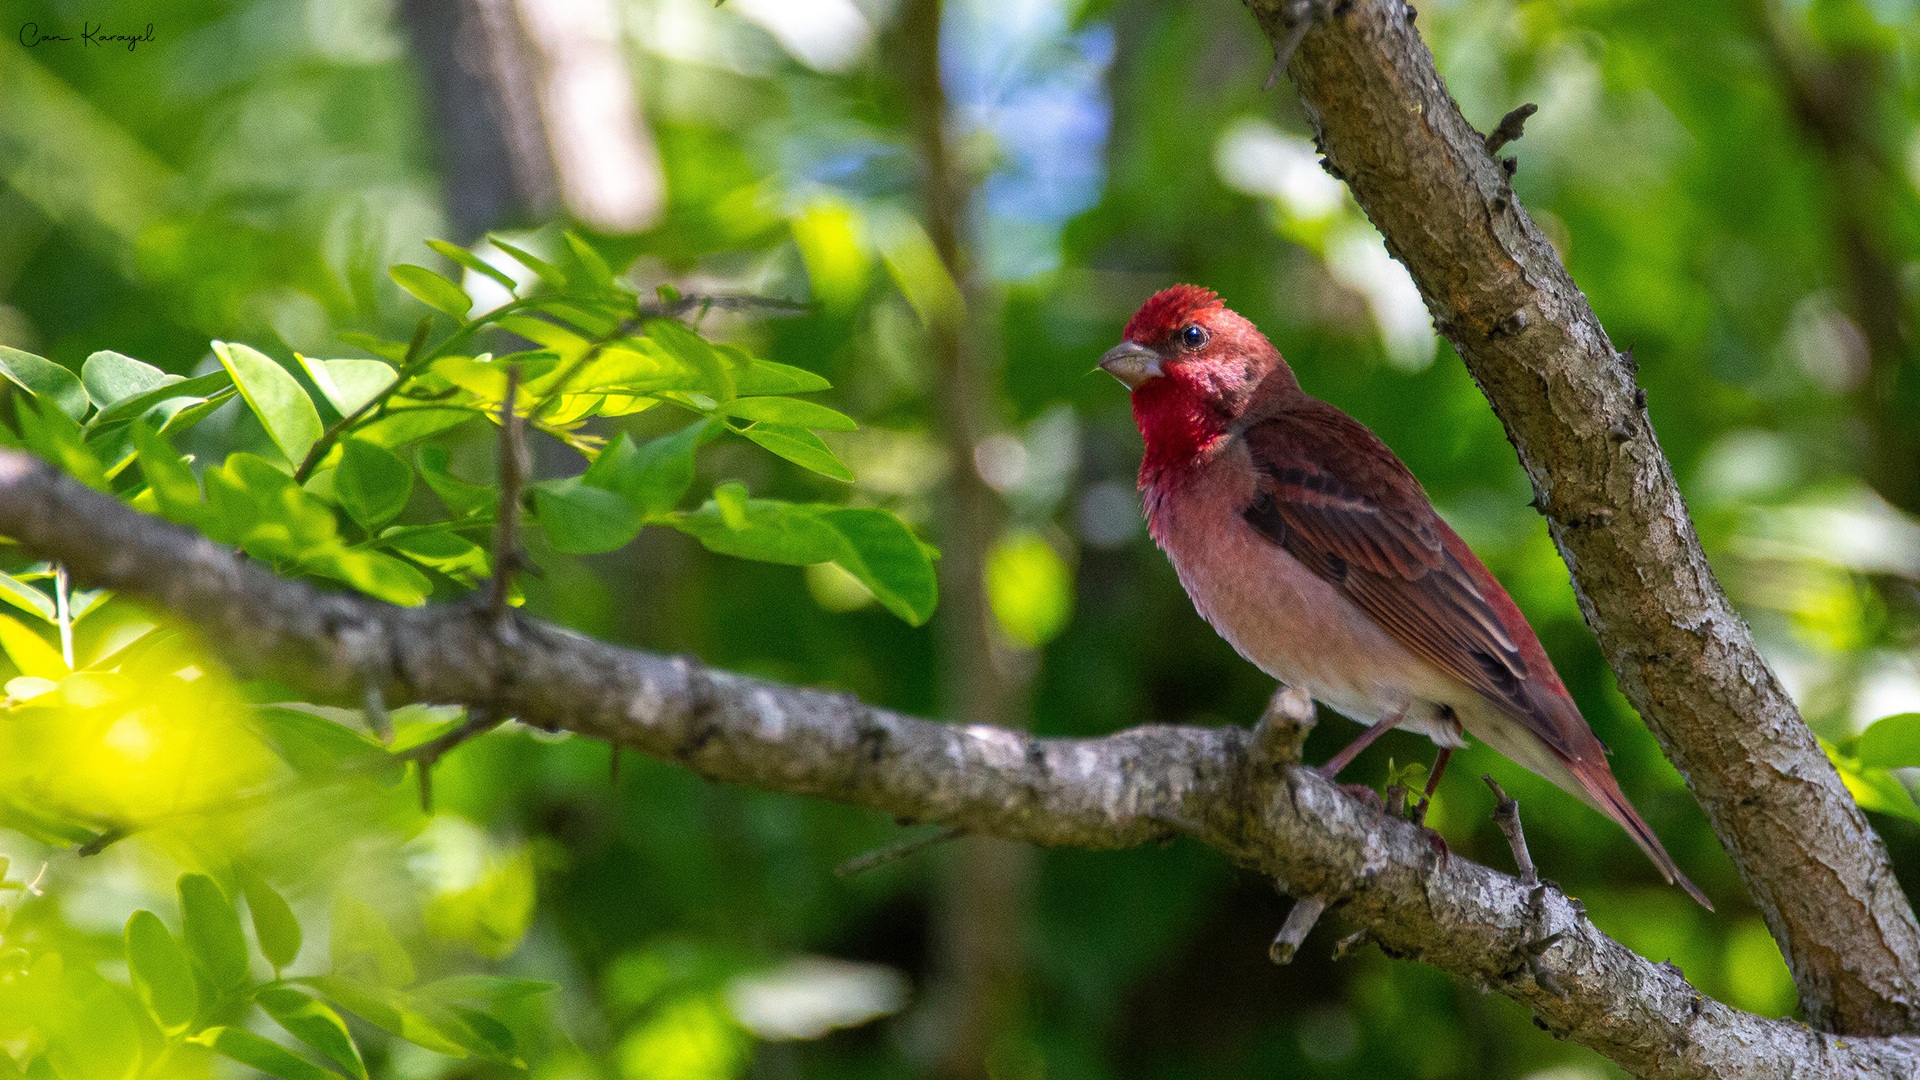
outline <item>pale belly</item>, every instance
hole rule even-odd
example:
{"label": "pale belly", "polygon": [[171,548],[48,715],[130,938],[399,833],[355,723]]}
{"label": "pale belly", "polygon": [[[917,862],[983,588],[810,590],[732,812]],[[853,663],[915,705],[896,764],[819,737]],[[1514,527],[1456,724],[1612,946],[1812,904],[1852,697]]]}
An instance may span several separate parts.
{"label": "pale belly", "polygon": [[1199,613],[1245,658],[1279,681],[1301,689],[1347,717],[1368,725],[1387,720],[1427,735],[1442,746],[1461,746],[1460,721],[1476,719],[1484,703],[1469,687],[1415,656],[1331,586],[1245,522],[1239,511],[1250,499],[1245,470],[1219,467],[1216,461],[1176,497],[1147,492],[1150,532],[1168,556]]}

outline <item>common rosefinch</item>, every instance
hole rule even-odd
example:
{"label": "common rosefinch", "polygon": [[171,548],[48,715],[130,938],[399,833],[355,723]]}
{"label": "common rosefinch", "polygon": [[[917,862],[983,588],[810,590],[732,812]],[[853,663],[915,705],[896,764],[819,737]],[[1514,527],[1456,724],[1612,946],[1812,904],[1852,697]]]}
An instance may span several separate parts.
{"label": "common rosefinch", "polygon": [[1622,826],[1666,877],[1711,909],[1623,795],[1606,762],[1605,749],[1580,714],[1531,628],[1504,589],[1438,514],[1405,464],[1366,427],[1337,408],[1308,395],[1268,338],[1207,290],[1182,284],[1153,295],[1127,324],[1123,342],[1103,356],[1099,365],[1127,385],[1145,450],[1139,478],[1151,535],[1169,557],[1196,608],[1247,660],[1369,728],[1321,769],[1332,777],[1382,732],[1395,726],[1427,734],[1440,748],[1419,810],[1422,814],[1453,749],[1464,745],[1463,731],[1580,798]]}

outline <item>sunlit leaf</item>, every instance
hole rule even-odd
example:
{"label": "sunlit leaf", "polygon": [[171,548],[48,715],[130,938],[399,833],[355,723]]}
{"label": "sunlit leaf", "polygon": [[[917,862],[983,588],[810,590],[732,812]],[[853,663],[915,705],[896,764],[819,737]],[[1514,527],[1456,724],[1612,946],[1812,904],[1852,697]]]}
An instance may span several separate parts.
{"label": "sunlit leaf", "polygon": [[405,508],[411,496],[414,480],[413,469],[389,449],[353,437],[341,440],[342,457],[334,478],[334,489],[341,506],[365,528],[374,529],[390,520]]}
{"label": "sunlit leaf", "polygon": [[194,1036],[193,1041],[209,1047],[218,1054],[282,1080],[335,1080],[336,1073],[312,1063],[277,1044],[242,1028],[228,1027],[212,1027]]}
{"label": "sunlit leaf", "polygon": [[149,364],[110,350],[100,350],[90,355],[82,364],[80,379],[87,394],[97,408],[103,410],[125,399],[186,381],[181,376],[168,374]]}
{"label": "sunlit leaf", "polygon": [[545,282],[553,286],[563,288],[568,284],[565,274],[556,266],[502,239],[497,235],[489,234],[488,239],[494,246],[532,271]]}
{"label": "sunlit leaf", "polygon": [[300,709],[276,705],[260,705],[248,711],[257,729],[276,753],[301,775],[317,780],[328,780],[344,775],[364,775],[383,782],[396,782],[404,766],[377,741],[326,717]]}
{"label": "sunlit leaf", "polygon": [[0,375],[35,397],[44,399],[76,423],[84,417],[89,407],[89,399],[79,377],[64,367],[42,357],[0,344]]}
{"label": "sunlit leaf", "polygon": [[473,1056],[506,1064],[515,1064],[510,1047],[505,1054],[494,1041],[476,1030],[453,1006],[387,987],[341,976],[327,976],[301,980],[319,991],[332,1003],[383,1030],[429,1050],[457,1058]]}
{"label": "sunlit leaf", "polygon": [[203,402],[233,385],[232,375],[224,369],[184,380],[175,380],[150,390],[117,400],[110,406],[103,407],[88,423],[88,429],[97,429],[140,416],[161,403],[178,399],[184,399],[193,403]]}
{"label": "sunlit leaf", "polygon": [[[736,391],[740,396],[761,395],[785,395],[823,391],[832,388],[828,379],[802,368],[742,355],[746,362],[744,369],[735,367]],[[728,347],[719,347],[724,354]]]}
{"label": "sunlit leaf", "polygon": [[180,876],[178,887],[183,913],[184,939],[196,973],[216,997],[226,997],[244,988],[249,980],[249,966],[246,942],[237,910],[218,884],[205,874],[190,873]]}
{"label": "sunlit leaf", "polygon": [[130,973],[135,989],[162,1031],[172,1033],[184,1029],[192,1020],[198,1006],[198,997],[191,964],[186,953],[158,917],[150,911],[139,910],[128,921],[123,934]]}
{"label": "sunlit leaf", "polygon": [[162,514],[175,522],[191,523],[198,517],[203,501],[200,483],[185,460],[172,446],[137,419],[130,427],[142,472]]}
{"label": "sunlit leaf", "polygon": [[736,388],[730,365],[710,344],[682,324],[668,319],[656,319],[645,323],[646,338],[666,351],[668,355],[700,374],[706,389],[717,401],[729,401],[735,396]]}
{"label": "sunlit leaf", "polygon": [[377,397],[396,381],[399,373],[390,365],[377,360],[351,358],[341,359],[312,359],[296,353],[296,357],[324,397],[343,417],[350,416]]}
{"label": "sunlit leaf", "polygon": [[[827,444],[807,428],[771,423],[759,423],[739,433],[748,439],[777,455],[816,473],[844,482],[853,482],[855,476],[838,458]],[[772,399],[742,399],[747,401]]]}
{"label": "sunlit leaf", "polygon": [[484,548],[454,531],[413,531],[402,537],[381,541],[390,549],[467,585],[490,575],[490,560]]}
{"label": "sunlit leaf", "polygon": [[360,1052],[341,1017],[332,1008],[300,991],[285,987],[268,987],[256,993],[255,1002],[286,1031],[336,1064],[352,1078],[367,1080],[368,1072]]}
{"label": "sunlit leaf", "polygon": [[290,463],[299,464],[324,431],[312,401],[291,374],[269,357],[243,344],[214,341],[213,349],[234,380],[245,400]]}
{"label": "sunlit leaf", "polygon": [[15,400],[16,414],[21,440],[27,448],[58,466],[76,479],[99,490],[108,490],[108,481],[102,463],[85,441],[80,427],[51,400],[23,395]]}
{"label": "sunlit leaf", "polygon": [[389,274],[395,282],[422,302],[457,319],[464,319],[472,307],[472,301],[459,286],[427,268],[409,264],[399,264],[390,268]]}
{"label": "sunlit leaf", "polygon": [[32,628],[9,616],[0,615],[0,649],[22,674],[58,682],[70,673],[59,649],[50,643]]}
{"label": "sunlit leaf", "polygon": [[1856,802],[1864,809],[1900,817],[1920,823],[1920,808],[1904,784],[1887,769],[1865,766],[1856,758],[1823,739],[1820,743]]}
{"label": "sunlit leaf", "polygon": [[0,601],[51,622],[57,618],[57,611],[54,599],[43,592],[7,574],[0,574]]}
{"label": "sunlit leaf", "polygon": [[459,265],[491,279],[513,294],[518,287],[512,277],[468,250],[444,240],[429,239],[425,242],[431,249]]}
{"label": "sunlit leaf", "polygon": [[921,625],[932,615],[937,603],[937,581],[928,548],[918,540],[896,516],[881,510],[869,508],[834,508],[821,511],[819,517],[843,538],[844,550],[834,560],[866,585],[885,608],[911,625]]}
{"label": "sunlit leaf", "polygon": [[297,958],[302,942],[302,930],[288,903],[275,888],[257,872],[244,865],[238,868],[238,876],[261,951],[277,973],[291,964]]}
{"label": "sunlit leaf", "polygon": [[492,1005],[555,991],[559,987],[552,983],[525,979],[485,975],[461,975],[441,979],[418,987],[414,992],[419,997],[446,1002],[476,1002]]}
{"label": "sunlit leaf", "polygon": [[711,501],[697,511],[670,519],[672,526],[695,537],[705,547],[719,553],[747,559],[791,565],[805,565],[833,560],[845,550],[841,533],[823,521],[812,508],[771,500],[747,500],[741,508],[737,527],[728,523],[718,503]]}
{"label": "sunlit leaf", "polygon": [[532,486],[535,516],[556,550],[574,555],[611,551],[623,546],[635,537],[644,523],[641,513],[634,503],[614,492],[587,484],[580,476],[541,482]]}
{"label": "sunlit leaf", "polygon": [[399,406],[390,403],[383,415],[355,428],[355,437],[393,450],[427,436],[439,433],[476,418],[480,414],[472,408],[428,404]]}
{"label": "sunlit leaf", "polygon": [[1883,718],[1870,725],[1861,733],[1853,747],[1854,754],[1864,766],[1882,768],[1920,767],[1920,713],[1904,713]]}
{"label": "sunlit leaf", "polygon": [[721,414],[741,419],[820,430],[845,431],[855,430],[858,426],[852,419],[835,410],[815,403],[789,397],[766,396],[738,399],[723,406],[718,410]]}

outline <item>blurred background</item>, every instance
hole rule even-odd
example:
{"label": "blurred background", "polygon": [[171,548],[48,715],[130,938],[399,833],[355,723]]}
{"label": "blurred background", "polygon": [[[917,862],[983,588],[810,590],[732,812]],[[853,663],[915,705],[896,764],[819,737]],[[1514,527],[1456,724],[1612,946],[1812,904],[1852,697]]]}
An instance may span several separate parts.
{"label": "blurred background", "polygon": [[[340,330],[406,337],[417,314],[384,271],[399,260],[447,268],[424,239],[479,245],[488,230],[547,251],[567,224],[643,288],[757,293],[811,304],[796,318],[713,315],[702,329],[827,376],[862,431],[829,438],[860,479],[854,498],[898,510],[943,549],[941,612],[909,629],[830,565],[803,570],[722,559],[663,529],[608,557],[537,553],[545,575],[525,582],[531,612],[606,639],[859,696],[917,714],[1088,736],[1143,722],[1250,724],[1273,687],[1202,624],[1142,528],[1133,479],[1140,449],[1121,387],[1091,368],[1142,299],[1176,280],[1207,284],[1271,335],[1310,390],[1360,417],[1400,453],[1532,619],[1635,803],[1721,910],[1710,916],[1660,881],[1618,828],[1479,747],[1453,768],[1430,819],[1459,855],[1507,866],[1481,771],[1518,796],[1541,871],[1584,900],[1599,926],[1725,1002],[1777,1016],[1797,1008],[1783,963],[1706,822],[1605,669],[1500,426],[1344,188],[1321,170],[1292,90],[1260,91],[1272,53],[1240,3],[1208,0],[5,0],[0,55],[0,342],[70,365],[108,347],[180,374],[205,369],[209,338],[245,340],[274,355],[355,356]],[[1427,1078],[1617,1075],[1593,1053],[1556,1043],[1510,1001],[1366,948],[1333,963],[1334,917],[1286,969],[1265,960],[1287,901],[1195,844],[1090,855],[961,839],[842,878],[836,865],[921,831],[840,806],[709,785],[672,766],[512,729],[460,749],[439,767],[431,816],[408,787],[198,813],[83,858],[17,822],[0,822],[12,935],[104,958],[137,906],[171,913],[174,877],[247,853],[315,923],[346,894],[377,908],[432,971],[490,970],[558,984],[511,1013],[531,1072],[540,1078],[1409,1076]],[[1920,271],[1920,11],[1899,0],[1726,0],[1722,3],[1428,1],[1418,21],[1467,117],[1483,130],[1531,100],[1515,185],[1638,374],[1717,571],[1815,729],[1838,748],[1876,719],[1920,710],[1920,362],[1913,316]],[[207,700],[204,741],[79,779],[101,798],[180,798],[252,767],[222,750],[219,701]],[[1863,795],[1910,891],[1920,883],[1920,825],[1897,777]],[[512,1073],[373,1038],[374,1075],[428,1078]],[[845,488],[744,452],[725,467],[790,497],[846,498]],[[1396,732],[1365,754],[1347,778],[1374,783],[1433,747]],[[152,37],[129,48],[50,40],[84,27]],[[1355,730],[1328,715],[1308,745],[1317,761]],[[239,1075],[201,1056],[146,1075]]]}

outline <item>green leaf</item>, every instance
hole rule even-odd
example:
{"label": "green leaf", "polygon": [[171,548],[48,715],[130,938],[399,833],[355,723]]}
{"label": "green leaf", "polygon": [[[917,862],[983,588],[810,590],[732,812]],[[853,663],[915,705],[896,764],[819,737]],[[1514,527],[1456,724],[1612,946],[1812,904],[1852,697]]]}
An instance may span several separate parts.
{"label": "green leaf", "polygon": [[102,491],[108,490],[108,479],[100,461],[86,444],[80,427],[51,400],[23,395],[15,400],[16,413],[21,440],[28,449],[52,462],[81,482]]}
{"label": "green leaf", "polygon": [[463,321],[472,306],[472,301],[459,286],[427,268],[409,264],[398,264],[390,268],[390,275],[395,282],[422,302]]}
{"label": "green leaf", "polygon": [[659,437],[637,447],[625,433],[603,450],[582,476],[585,483],[617,493],[637,507],[642,515],[649,517],[671,511],[685,494],[695,475],[695,451],[715,428],[710,421],[702,420],[678,431]]}
{"label": "green leaf", "polygon": [[642,514],[634,503],[614,492],[587,484],[580,476],[541,482],[533,486],[535,516],[556,550],[571,554],[586,554],[610,551],[624,546],[638,534],[643,524]]}
{"label": "green leaf", "polygon": [[84,417],[89,407],[89,399],[80,379],[64,367],[37,355],[0,345],[0,375],[35,397],[48,401],[70,419],[77,422]]}
{"label": "green leaf", "polygon": [[125,926],[124,939],[129,968],[134,987],[161,1030],[170,1035],[185,1029],[194,1017],[198,1002],[192,967],[187,955],[156,914],[140,909],[134,913]]}
{"label": "green leaf", "polygon": [[682,324],[668,319],[656,319],[645,323],[646,338],[666,351],[668,355],[699,373],[709,393],[718,401],[728,402],[736,395],[736,385],[728,362],[707,342]]}
{"label": "green leaf", "polygon": [[470,482],[454,476],[449,471],[449,453],[446,447],[434,443],[420,447],[417,457],[421,475],[427,484],[451,511],[462,516],[484,512],[492,513],[497,505],[497,494],[492,488]]}
{"label": "green leaf", "polygon": [[1866,767],[1856,758],[1823,739],[1820,744],[1851,794],[1863,809],[1901,817],[1920,824],[1920,808],[1905,785],[1886,768]]}
{"label": "green leaf", "polygon": [[212,1027],[194,1036],[192,1041],[208,1047],[223,1056],[282,1080],[335,1080],[336,1073],[311,1063],[277,1044],[242,1028],[228,1027]]}
{"label": "green leaf", "polygon": [[100,350],[90,355],[82,365],[80,376],[85,391],[96,407],[103,410],[124,399],[185,381],[181,376],[164,373],[158,368],[111,350]]}
{"label": "green leaf", "polygon": [[341,581],[371,596],[401,606],[413,606],[423,603],[432,593],[432,584],[414,567],[384,552],[365,548],[344,548],[337,545],[307,554],[299,563],[304,569]]}
{"label": "green leaf", "polygon": [[350,416],[377,397],[397,380],[398,372],[390,365],[381,361],[356,358],[336,359],[312,359],[296,352],[296,357],[321,393],[342,417]]}
{"label": "green leaf", "polygon": [[0,574],[0,601],[37,616],[48,622],[54,622],[57,618],[57,609],[54,600],[43,592],[7,574]]}
{"label": "green leaf", "polygon": [[739,508],[737,527],[728,523],[719,503],[713,500],[694,512],[667,519],[676,528],[696,538],[703,546],[718,553],[760,561],[800,566],[833,560],[847,550],[841,533],[821,520],[813,508],[772,500],[747,500]]}
{"label": "green leaf", "polygon": [[389,449],[349,436],[341,441],[342,457],[334,478],[334,489],[341,505],[359,523],[370,530],[376,529],[400,513],[410,500],[414,484],[413,469]]}
{"label": "green leaf", "polygon": [[828,407],[794,398],[778,396],[740,398],[725,405],[718,412],[739,419],[820,430],[854,431],[858,425],[849,417]]}
{"label": "green leaf", "polygon": [[[831,389],[831,383],[826,379],[806,369],[742,355],[746,362],[743,370],[736,368],[736,392],[742,396],[781,395],[816,392]],[[721,351],[726,352],[732,347],[722,346]]]}
{"label": "green leaf", "polygon": [[255,997],[256,1003],[284,1029],[305,1044],[339,1065],[350,1076],[360,1080],[368,1080],[366,1065],[342,1018],[329,1006],[300,991],[285,987],[269,987],[261,990]]}
{"label": "green leaf", "polygon": [[356,331],[339,331],[336,335],[342,342],[364,350],[397,364],[404,363],[410,348],[410,343],[384,340],[372,335]]}
{"label": "green leaf", "polygon": [[226,997],[244,989],[250,979],[247,948],[237,909],[213,879],[203,874],[187,873],[179,877],[178,886],[183,912],[184,938],[195,970],[217,997]]}
{"label": "green leaf", "polygon": [[389,549],[465,584],[472,584],[490,575],[490,562],[486,550],[472,541],[450,530],[442,531],[412,532],[392,540],[381,540]]}
{"label": "green leaf", "polygon": [[558,990],[557,984],[533,980],[485,975],[459,975],[438,980],[418,987],[415,992],[419,997],[444,1002],[478,1002],[491,1006]]}
{"label": "green leaf", "polygon": [[[853,482],[855,476],[837,457],[822,439],[806,428],[778,424],[760,423],[738,433],[777,455],[818,474],[844,482]],[[773,399],[742,399],[748,401]]]}
{"label": "green leaf", "polygon": [[103,407],[88,423],[87,428],[93,430],[141,416],[156,405],[177,399],[185,399],[194,403],[202,402],[233,385],[232,375],[224,369],[184,380],[169,382],[150,390],[117,400],[110,406]]}
{"label": "green leaf", "polygon": [[1883,718],[1867,726],[1852,748],[1863,766],[1883,768],[1920,767],[1920,713],[1904,713]]}
{"label": "green leaf", "polygon": [[512,277],[468,250],[443,240],[427,239],[426,243],[431,249],[459,265],[494,280],[512,294],[516,293],[517,285]]}
{"label": "green leaf", "polygon": [[0,615],[0,649],[23,675],[59,682],[71,673],[61,652],[32,628],[8,616]]}
{"label": "green leaf", "polygon": [[509,1049],[504,1055],[495,1041],[480,1033],[454,1006],[336,975],[301,980],[323,994],[334,1004],[361,1017],[370,1024],[424,1048],[456,1058],[475,1057],[510,1065],[518,1062]]}
{"label": "green leaf", "polygon": [[149,489],[153,493],[158,511],[174,522],[193,524],[200,517],[203,501],[200,483],[185,459],[163,438],[154,432],[143,422],[137,420],[130,426],[138,460]]}
{"label": "green leaf", "polygon": [[391,987],[403,987],[412,983],[416,977],[414,965],[404,948],[383,919],[369,906],[343,893],[337,897],[333,908],[331,954],[334,971],[349,978]]}
{"label": "green leaf", "polygon": [[819,517],[843,538],[846,550],[834,560],[866,585],[885,608],[911,625],[920,626],[932,615],[937,603],[937,581],[929,551],[894,514],[871,508],[837,508],[820,511]]}
{"label": "green leaf", "polygon": [[493,245],[532,271],[546,283],[558,288],[565,288],[568,282],[565,274],[557,267],[508,242],[501,239],[496,235],[489,234],[488,239]]}
{"label": "green leaf", "polygon": [[214,341],[213,349],[234,380],[245,400],[290,463],[299,464],[324,431],[312,401],[290,373],[269,357],[243,344]]}
{"label": "green leaf", "polygon": [[382,744],[334,720],[304,710],[278,705],[261,705],[248,711],[253,724],[267,744],[301,776],[321,782],[352,773],[388,783],[397,782],[405,767]]}
{"label": "green leaf", "polygon": [[444,431],[476,417],[477,413],[472,408],[431,405],[397,406],[390,403],[384,414],[356,428],[355,436],[366,441],[390,448],[396,448],[424,437]]}
{"label": "green leaf", "polygon": [[602,291],[611,290],[615,285],[613,274],[609,266],[597,251],[583,239],[570,230],[563,233],[563,238],[570,251],[585,272],[591,285]]}
{"label": "green leaf", "polygon": [[244,865],[238,868],[238,876],[261,951],[277,973],[291,964],[297,957],[302,944],[302,930],[290,907],[282,895],[257,872]]}

